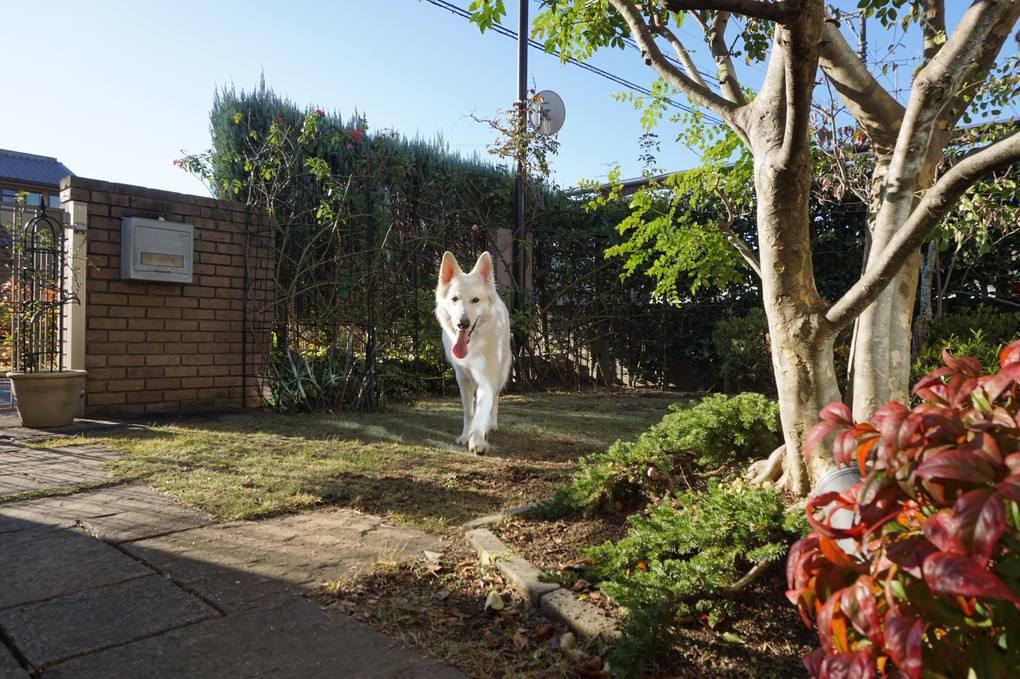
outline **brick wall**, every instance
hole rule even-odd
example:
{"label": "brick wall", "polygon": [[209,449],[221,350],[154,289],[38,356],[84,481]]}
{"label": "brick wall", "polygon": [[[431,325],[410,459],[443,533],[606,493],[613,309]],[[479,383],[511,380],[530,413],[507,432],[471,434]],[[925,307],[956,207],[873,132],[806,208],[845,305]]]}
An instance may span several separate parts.
{"label": "brick wall", "polygon": [[[61,202],[78,201],[88,204],[85,321],[85,368],[88,372],[83,415],[89,418],[260,405],[252,374],[253,350],[245,345],[245,234],[248,217],[243,204],[70,176],[61,184]],[[190,285],[121,280],[121,218],[140,217],[194,225],[194,280]]]}

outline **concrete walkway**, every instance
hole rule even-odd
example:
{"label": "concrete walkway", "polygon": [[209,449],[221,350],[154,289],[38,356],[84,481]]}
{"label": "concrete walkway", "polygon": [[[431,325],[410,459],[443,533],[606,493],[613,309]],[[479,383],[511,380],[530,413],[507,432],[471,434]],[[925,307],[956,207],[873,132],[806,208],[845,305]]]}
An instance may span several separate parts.
{"label": "concrete walkway", "polygon": [[[108,479],[98,464],[118,454],[101,446],[70,446],[31,450],[22,444],[51,434],[22,429],[8,416],[0,418],[0,496],[37,490],[45,497],[0,504],[0,679],[164,679],[273,677],[278,678],[452,678],[465,676],[352,619],[321,608],[303,595],[322,581],[332,581],[374,563],[379,558],[413,558],[424,550],[443,551],[442,539],[347,510],[322,510],[251,522],[223,522],[141,484],[115,485],[69,495],[58,495],[60,488]],[[80,422],[75,429],[114,426],[119,424]]]}

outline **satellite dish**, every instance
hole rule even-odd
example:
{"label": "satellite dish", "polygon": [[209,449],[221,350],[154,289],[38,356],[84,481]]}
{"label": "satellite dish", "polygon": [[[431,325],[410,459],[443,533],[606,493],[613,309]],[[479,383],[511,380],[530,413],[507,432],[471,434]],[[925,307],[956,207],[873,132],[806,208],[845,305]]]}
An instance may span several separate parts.
{"label": "satellite dish", "polygon": [[565,109],[562,99],[554,92],[550,90],[544,90],[537,94],[534,101],[529,108],[529,115],[531,124],[540,134],[548,136],[557,134],[565,121]]}

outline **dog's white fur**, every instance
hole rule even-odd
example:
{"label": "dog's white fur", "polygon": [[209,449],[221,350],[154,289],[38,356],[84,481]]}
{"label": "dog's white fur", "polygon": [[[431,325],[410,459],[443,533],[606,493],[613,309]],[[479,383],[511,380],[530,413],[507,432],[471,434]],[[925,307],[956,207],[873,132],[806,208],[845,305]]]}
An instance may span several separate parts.
{"label": "dog's white fur", "polygon": [[488,452],[489,445],[486,439],[488,432],[497,428],[498,396],[508,379],[511,363],[509,315],[506,306],[496,291],[492,260],[489,252],[482,252],[471,272],[464,274],[452,252],[445,252],[442,259],[436,291],[436,314],[443,331],[443,343],[447,357],[454,367],[463,405],[463,431],[456,443],[466,444],[471,452],[481,455]]}

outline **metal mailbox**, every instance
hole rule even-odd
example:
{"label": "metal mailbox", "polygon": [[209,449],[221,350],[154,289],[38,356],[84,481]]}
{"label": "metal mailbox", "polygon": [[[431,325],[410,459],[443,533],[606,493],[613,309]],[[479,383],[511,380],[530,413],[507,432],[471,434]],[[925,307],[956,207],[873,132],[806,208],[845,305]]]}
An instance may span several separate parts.
{"label": "metal mailbox", "polygon": [[178,283],[191,283],[193,275],[193,250],[194,227],[188,224],[134,217],[122,219],[121,240],[121,279]]}

